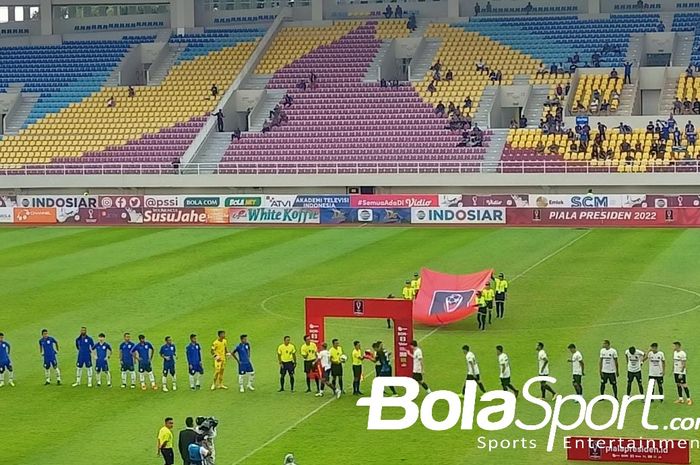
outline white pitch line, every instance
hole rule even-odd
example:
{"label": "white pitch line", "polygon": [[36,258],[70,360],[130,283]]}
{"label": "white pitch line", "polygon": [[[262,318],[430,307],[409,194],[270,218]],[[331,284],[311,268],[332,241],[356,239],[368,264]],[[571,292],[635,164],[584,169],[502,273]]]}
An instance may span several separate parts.
{"label": "white pitch line", "polygon": [[[273,443],[293,429],[320,411],[335,400],[332,398],[326,401],[271,438],[264,443],[233,463],[232,465],[238,465]],[[514,277],[511,281],[512,282],[523,276],[533,269],[550,259],[572,245],[592,231],[588,229],[585,233],[570,241],[558,249],[544,257],[534,264],[519,274]],[[418,340],[421,342],[430,337],[441,328],[438,326]],[[370,373],[367,378],[371,378],[374,373]]]}

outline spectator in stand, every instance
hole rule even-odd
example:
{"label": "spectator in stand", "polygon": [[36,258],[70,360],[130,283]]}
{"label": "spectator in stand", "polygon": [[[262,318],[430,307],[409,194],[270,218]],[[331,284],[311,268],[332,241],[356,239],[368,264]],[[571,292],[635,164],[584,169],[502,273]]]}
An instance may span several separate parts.
{"label": "spectator in stand", "polygon": [[683,113],[686,114],[690,114],[692,110],[692,102],[686,97],[683,102]]}
{"label": "spectator in stand", "polygon": [[597,125],[598,132],[602,141],[606,140],[606,136],[607,126],[601,122],[598,122]]}
{"label": "spectator in stand", "polygon": [[538,69],[536,73],[536,78],[541,76],[544,77],[547,72],[544,63],[541,62]]}
{"label": "spectator in stand", "polygon": [[464,101],[464,103],[463,108],[467,109],[468,113],[472,108],[473,103],[470,96],[467,96]]}
{"label": "spectator in stand", "polygon": [[569,151],[572,153],[577,153],[578,151],[578,147],[576,141],[574,140],[575,141],[571,141],[571,143],[569,147]]}
{"label": "spectator in stand", "polygon": [[697,139],[697,133],[695,132],[691,132],[693,133],[687,133],[686,136],[688,143],[688,145],[693,146],[695,146]]}
{"label": "spectator in stand", "polygon": [[223,132],[224,130],[224,114],[221,108],[215,114],[217,121],[217,128],[218,132]]}
{"label": "spectator in stand", "polygon": [[600,110],[599,111],[608,115],[610,111],[610,104],[607,100],[603,100],[603,101],[600,106]]}
{"label": "spectator in stand", "polygon": [[485,9],[486,13],[491,13],[492,11],[492,6],[490,1],[491,0],[487,1],[486,7]]}
{"label": "spectator in stand", "polygon": [[553,141],[549,146],[548,148],[549,154],[553,155],[558,154],[559,148],[559,146]]}
{"label": "spectator in stand", "polygon": [[403,16],[403,11],[400,5],[397,5],[395,9],[395,14],[394,12],[395,18],[402,18]]}
{"label": "spectator in stand", "polygon": [[456,108],[453,102],[449,102],[447,111],[447,115],[450,116],[456,111]]}
{"label": "spectator in stand", "polygon": [[526,128],[528,120],[527,119],[524,115],[521,115],[518,123],[519,128]]}
{"label": "spectator in stand", "polygon": [[241,136],[241,130],[237,128],[232,133],[231,141],[236,140],[240,140]]}
{"label": "spectator in stand", "polygon": [[681,144],[682,134],[679,128],[677,127],[676,127],[673,133],[674,143],[675,146],[680,146]]}
{"label": "spectator in stand", "polygon": [[577,100],[573,111],[577,113],[580,113],[585,112],[586,109],[582,102],[579,100]]}
{"label": "spectator in stand", "polygon": [[600,67],[600,64],[601,56],[598,52],[594,52],[591,57],[591,61],[593,65],[593,67]]}
{"label": "spectator in stand", "polygon": [[133,87],[132,86],[128,86],[128,97],[132,98],[135,97],[135,91]]}
{"label": "spectator in stand", "polygon": [[445,113],[445,107],[442,101],[439,101],[434,111],[436,115],[441,116],[439,117],[444,117]]}
{"label": "spectator in stand", "polygon": [[442,68],[442,65],[439,58],[429,69],[432,71],[440,72]]}
{"label": "spectator in stand", "polygon": [[270,121],[266,120],[265,120],[261,131],[263,134],[269,132],[271,129],[271,125]]}
{"label": "spectator in stand", "polygon": [[380,83],[380,87],[388,87],[388,83],[387,83],[386,79],[382,78],[381,77]]}
{"label": "spectator in stand", "polygon": [[578,65],[574,63],[573,63],[569,66],[568,71],[569,76],[573,75],[576,71],[578,67]]}
{"label": "spectator in stand", "polygon": [[618,74],[616,69],[614,68],[613,68],[609,76],[609,80],[617,80],[618,78]]}
{"label": "spectator in stand", "polygon": [[449,81],[453,81],[453,73],[451,69],[448,69],[445,76],[445,80],[449,82]]}
{"label": "spectator in stand", "polygon": [[176,174],[180,174],[180,158],[175,158],[171,163],[172,166]]}
{"label": "spectator in stand", "polygon": [[595,143],[592,145],[591,152],[591,158],[597,160],[601,158],[600,149],[599,145]]}
{"label": "spectator in stand", "polygon": [[653,156],[656,158],[658,158],[659,150],[659,146],[656,140],[652,140],[652,143],[651,143],[649,152],[651,156]]}
{"label": "spectator in stand", "polygon": [[298,84],[297,82],[296,88],[302,91],[305,91],[307,87],[307,84],[305,80],[301,80]]}
{"label": "spectator in stand", "polygon": [[387,5],[385,10],[384,13],[385,18],[389,19],[390,18],[391,18],[393,14],[393,10],[391,6],[392,5]]}
{"label": "spectator in stand", "polygon": [[434,70],[433,73],[433,77],[432,75],[433,80],[438,81],[438,82],[441,81],[441,75],[439,70]]}
{"label": "spectator in stand", "polygon": [[116,101],[114,96],[110,96],[106,103],[106,106],[109,108],[114,108],[116,105]]}
{"label": "spectator in stand", "polygon": [[500,69],[496,71],[496,81],[497,81],[500,86],[502,82],[502,73]]}
{"label": "spectator in stand", "polygon": [[624,79],[623,83],[626,83],[631,84],[631,73],[633,64],[630,62],[626,62],[623,64],[624,68]]}
{"label": "spectator in stand", "polygon": [[430,81],[432,82],[428,85],[427,90],[430,94],[432,96],[435,91],[436,93],[435,81]]}
{"label": "spectator in stand", "polygon": [[637,142],[635,145],[634,149],[635,153],[641,155],[643,152],[643,150],[641,142]]}
{"label": "spectator in stand", "polygon": [[631,147],[630,143],[626,140],[623,140],[623,141],[620,146],[620,149],[621,153],[628,153],[631,151]]}
{"label": "spectator in stand", "polygon": [[652,121],[649,121],[648,125],[646,127],[646,134],[654,134],[654,125]]}
{"label": "spectator in stand", "polygon": [[682,112],[682,108],[683,104],[681,100],[677,97],[676,97],[673,103],[673,114],[679,114]]}
{"label": "spectator in stand", "polygon": [[312,70],[310,73],[309,79],[309,83],[312,89],[315,88],[318,82],[318,77]]}
{"label": "spectator in stand", "polygon": [[545,149],[544,143],[540,140],[537,144],[535,148],[536,153],[540,155],[544,155]]}
{"label": "spectator in stand", "polygon": [[564,95],[567,96],[568,96],[569,92],[571,88],[571,86],[570,82],[567,82],[564,89]]}
{"label": "spectator in stand", "polygon": [[601,98],[601,94],[599,90],[598,89],[594,89],[592,95],[592,99],[595,100],[600,100]]}
{"label": "spectator in stand", "polygon": [[561,99],[564,95],[564,90],[560,83],[556,85],[555,92],[556,96]]}
{"label": "spectator in stand", "polygon": [[280,104],[277,104],[274,108],[274,109],[269,112],[269,118],[271,119],[278,115],[280,113],[281,109],[281,108]]}
{"label": "spectator in stand", "polygon": [[511,120],[509,126],[510,129],[518,129],[518,122],[515,120]]}
{"label": "spectator in stand", "polygon": [[620,134],[630,134],[632,133],[632,129],[631,126],[628,125],[621,122],[618,127]]}
{"label": "spectator in stand", "polygon": [[558,73],[558,67],[556,63],[552,63],[550,66],[549,70],[549,74],[552,76],[556,76]]}
{"label": "spectator in stand", "polygon": [[638,0],[636,4],[636,8],[639,10],[643,10],[644,8],[644,4],[643,0]]}
{"label": "spectator in stand", "polygon": [[217,85],[214,83],[211,88],[211,96],[215,98],[218,96],[219,92]]}
{"label": "spectator in stand", "polygon": [[663,23],[664,22],[659,22],[657,26],[657,32],[663,32],[665,31],[665,27]]}
{"label": "spectator in stand", "polygon": [[415,13],[411,13],[409,17],[409,19],[407,23],[407,28],[413,32],[417,29],[417,23],[415,15]]}
{"label": "spectator in stand", "polygon": [[474,15],[475,17],[478,16],[481,11],[481,7],[479,3],[477,2],[476,1],[474,8]]}
{"label": "spectator in stand", "polygon": [[686,72],[686,77],[692,78],[693,76],[693,68],[691,63],[686,69],[685,74]]}
{"label": "spectator in stand", "polygon": [[627,151],[625,157],[625,163],[628,165],[633,165],[635,157],[633,152],[631,151]]}
{"label": "spectator in stand", "polygon": [[528,1],[527,5],[524,8],[524,12],[525,10],[526,15],[529,15],[533,10],[534,9],[531,3],[531,2]]}
{"label": "spectator in stand", "polygon": [[283,99],[283,105],[284,107],[288,107],[292,105],[293,101],[293,97],[290,94],[286,93]]}
{"label": "spectator in stand", "polygon": [[685,126],[685,130],[686,134],[693,133],[695,132],[695,128],[692,122],[690,121],[689,120]]}
{"label": "spectator in stand", "polygon": [[692,109],[693,113],[696,114],[700,114],[700,102],[696,97],[693,102]]}
{"label": "spectator in stand", "polygon": [[480,72],[480,74],[483,74],[484,72],[488,72],[488,68],[483,60],[483,58],[479,58],[479,60],[475,62],[476,71]]}
{"label": "spectator in stand", "polygon": [[591,113],[596,114],[598,113],[599,109],[600,102],[599,99],[593,98],[589,106],[589,109]]}

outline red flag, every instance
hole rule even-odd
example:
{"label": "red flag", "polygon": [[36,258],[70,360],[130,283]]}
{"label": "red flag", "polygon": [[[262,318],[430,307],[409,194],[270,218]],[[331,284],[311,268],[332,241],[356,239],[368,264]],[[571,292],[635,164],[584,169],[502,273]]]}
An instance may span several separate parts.
{"label": "red flag", "polygon": [[475,294],[484,288],[486,283],[490,280],[494,270],[490,269],[467,275],[456,275],[444,274],[424,268],[421,271],[421,287],[413,306],[413,317],[415,321],[426,325],[435,326],[445,325],[466,318],[477,311],[475,304]]}

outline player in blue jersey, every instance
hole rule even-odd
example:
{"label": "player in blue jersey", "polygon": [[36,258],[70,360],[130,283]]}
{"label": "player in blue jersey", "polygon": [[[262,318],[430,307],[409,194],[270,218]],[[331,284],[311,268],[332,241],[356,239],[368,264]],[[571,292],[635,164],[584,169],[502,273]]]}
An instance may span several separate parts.
{"label": "player in blue jersey", "polygon": [[135,343],[131,340],[130,333],[124,333],[124,338],[119,347],[119,355],[121,375],[121,388],[126,388],[127,378],[127,372],[131,374],[131,389],[135,389],[136,379],[136,375],[134,367],[134,359],[133,350]]}
{"label": "player in blue jersey", "polygon": [[83,368],[86,368],[88,380],[88,387],[92,387],[93,372],[92,365],[92,352],[94,348],[94,341],[87,333],[86,327],[81,327],[79,336],[75,339],[75,345],[78,352],[77,356],[76,371],[76,382],[71,386],[75,387],[80,386]]}
{"label": "player in blue jersey", "polygon": [[142,391],[147,389],[145,382],[145,373],[148,373],[152,389],[158,390],[152,368],[152,360],[154,352],[154,348],[152,344],[146,340],[144,335],[138,335],[139,342],[132,348],[132,352],[138,364],[139,377]]}
{"label": "player in blue jersey", "polygon": [[165,344],[161,346],[159,353],[163,361],[162,385],[162,389],[164,392],[168,392],[167,381],[168,373],[172,378],[172,390],[177,391],[176,381],[175,361],[176,359],[176,348],[170,336],[165,336]]}
{"label": "player in blue jersey", "polygon": [[15,386],[14,381],[14,374],[10,356],[11,351],[11,347],[9,343],[4,339],[4,333],[0,333],[0,387],[3,387],[5,383],[5,372],[7,372],[9,379],[8,384],[13,387]]}
{"label": "player in blue jersey", "polygon": [[103,332],[98,335],[98,342],[94,345],[95,355],[95,361],[96,383],[98,387],[102,385],[102,373],[106,373],[107,386],[112,387],[112,380],[108,362],[112,354],[112,348],[110,344],[105,341],[106,336]]}
{"label": "player in blue jersey", "polygon": [[251,348],[246,334],[240,335],[240,342],[231,353],[232,356],[238,364],[239,372],[239,388],[240,392],[245,392],[244,385],[245,376],[248,375],[248,379],[247,388],[252,391],[255,391],[253,384],[255,375],[251,359]]}
{"label": "player in blue jersey", "polygon": [[190,388],[193,390],[201,388],[200,379],[204,372],[202,364],[201,347],[197,341],[197,336],[194,334],[190,334],[190,342],[186,349],[186,354],[188,366]]}
{"label": "player in blue jersey", "polygon": [[39,341],[40,353],[43,357],[43,364],[45,371],[45,376],[46,378],[45,385],[51,384],[50,369],[53,368],[56,376],[56,381],[57,385],[61,385],[61,375],[57,360],[57,354],[59,350],[58,341],[49,334],[47,329],[42,329],[41,334],[42,337]]}

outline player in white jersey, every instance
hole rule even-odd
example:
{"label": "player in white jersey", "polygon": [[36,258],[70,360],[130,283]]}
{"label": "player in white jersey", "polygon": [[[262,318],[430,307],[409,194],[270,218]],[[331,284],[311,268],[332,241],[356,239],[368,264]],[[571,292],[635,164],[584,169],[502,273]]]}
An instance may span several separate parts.
{"label": "player in white jersey", "polygon": [[413,369],[412,378],[416,381],[425,389],[427,393],[431,393],[431,390],[427,384],[424,380],[424,362],[422,350],[418,346],[418,342],[414,339],[411,344],[413,348],[412,352],[409,351],[408,354],[413,360]]}
{"label": "player in white jersey", "polygon": [[[665,356],[663,352],[658,350],[658,343],[652,343],[649,352],[645,355],[644,361],[649,361],[648,378],[654,381],[654,385],[658,388],[659,395],[663,396],[664,392],[663,385],[665,370]],[[662,398],[661,402],[663,402]]]}
{"label": "player in white jersey", "polygon": [[511,383],[511,370],[510,365],[509,358],[507,354],[503,352],[503,348],[500,344],[496,348],[498,358],[499,370],[499,376],[502,388],[505,391],[511,390],[515,395],[517,399],[519,392]]}
{"label": "player in white jersey", "polygon": [[[536,348],[537,353],[538,373],[539,376],[549,376],[549,362],[548,357],[544,349],[544,345],[542,342],[538,342]],[[541,399],[545,401],[546,392],[550,392],[553,398],[556,397],[556,392],[544,381],[540,381],[541,395]]]}
{"label": "player in white jersey", "polygon": [[686,374],[687,356],[686,352],[682,350],[680,342],[676,341],[674,344],[673,363],[674,367],[674,379],[677,387],[678,399],[674,402],[679,404],[686,403],[689,405],[693,404],[687,384]]}
{"label": "player in white jersey", "polygon": [[573,343],[568,345],[568,348],[572,355],[568,362],[572,364],[572,376],[573,378],[572,383],[575,390],[576,394],[583,395],[582,384],[582,378],[584,375],[584,364],[583,357],[580,351],[578,351],[576,347]]}
{"label": "player in white jersey", "polygon": [[611,384],[614,396],[617,398],[617,377],[619,376],[618,355],[616,349],[611,348],[609,340],[603,340],[603,346],[600,352],[599,367],[599,371],[601,379],[600,390],[600,395],[605,395],[605,387],[607,383]]}
{"label": "player in white jersey", "polygon": [[[467,345],[463,345],[462,349],[466,359],[467,368],[467,372],[466,381],[472,380],[476,382],[478,386],[482,393],[486,392],[485,388],[483,384],[480,380],[480,372],[478,364],[477,359],[474,353],[470,351],[470,347]],[[466,382],[465,381],[465,385],[462,390],[463,394],[466,386]]]}
{"label": "player in white jersey", "polygon": [[625,352],[627,363],[627,395],[631,396],[632,381],[636,379],[640,395],[644,395],[642,380],[642,366],[644,359],[644,353],[633,346],[631,346]]}

